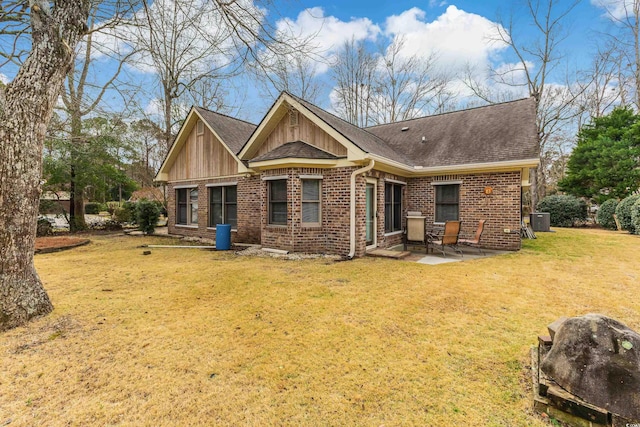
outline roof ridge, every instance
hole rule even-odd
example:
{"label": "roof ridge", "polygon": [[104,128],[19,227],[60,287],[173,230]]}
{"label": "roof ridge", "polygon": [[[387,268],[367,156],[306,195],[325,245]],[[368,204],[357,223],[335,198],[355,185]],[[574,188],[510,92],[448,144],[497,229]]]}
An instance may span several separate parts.
{"label": "roof ridge", "polygon": [[258,126],[257,125],[251,122],[231,116],[227,114],[222,113],[205,108],[200,106],[194,106],[196,105],[192,106],[196,109],[204,110],[206,112],[212,113],[220,116],[238,121],[254,126]]}
{"label": "roof ridge", "polygon": [[396,125],[422,119],[441,116],[458,113],[481,109],[491,107],[524,101],[529,100],[534,97],[530,96],[529,97],[494,103],[490,103],[485,105],[471,107],[455,110],[434,114],[422,116],[404,120],[370,126],[362,129],[365,130],[379,127],[392,125]]}

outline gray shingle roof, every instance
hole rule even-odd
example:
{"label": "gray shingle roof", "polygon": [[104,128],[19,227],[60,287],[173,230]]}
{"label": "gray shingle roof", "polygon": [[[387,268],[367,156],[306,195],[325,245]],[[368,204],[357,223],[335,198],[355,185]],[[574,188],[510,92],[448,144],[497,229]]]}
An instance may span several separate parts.
{"label": "gray shingle roof", "polygon": [[225,144],[236,154],[238,154],[257,126],[248,122],[234,118],[199,107],[194,107],[211,128],[217,133]]}
{"label": "gray shingle roof", "polygon": [[279,159],[290,158],[317,159],[337,159],[338,157],[332,154],[319,149],[308,144],[302,141],[297,141],[293,142],[290,142],[276,148],[267,153],[252,159],[251,162],[255,162]]}
{"label": "gray shingle roof", "polygon": [[[497,162],[538,158],[538,142],[536,124],[535,102],[533,98],[520,100],[463,110],[394,123],[366,128],[368,132],[387,142],[389,148],[402,154],[411,166],[436,167],[440,166]],[[373,152],[386,157],[381,152]]]}

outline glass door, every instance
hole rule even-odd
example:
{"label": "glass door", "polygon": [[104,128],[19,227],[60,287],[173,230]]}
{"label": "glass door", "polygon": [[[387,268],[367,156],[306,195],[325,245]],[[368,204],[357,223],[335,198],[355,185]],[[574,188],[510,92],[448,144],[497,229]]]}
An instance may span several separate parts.
{"label": "glass door", "polygon": [[367,183],[366,186],[366,246],[368,247],[375,246],[376,242],[376,219],[375,215],[376,211],[375,207],[376,201],[376,193],[375,191],[376,187],[375,183]]}

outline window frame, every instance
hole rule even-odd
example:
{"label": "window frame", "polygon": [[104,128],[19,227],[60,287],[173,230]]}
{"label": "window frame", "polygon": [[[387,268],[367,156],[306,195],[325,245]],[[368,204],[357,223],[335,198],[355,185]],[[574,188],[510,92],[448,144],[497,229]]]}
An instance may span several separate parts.
{"label": "window frame", "polygon": [[[320,227],[322,220],[322,193],[323,189],[322,184],[322,177],[300,177],[301,185],[301,222],[302,226],[307,227]],[[318,185],[317,199],[312,200],[310,199],[305,200],[305,196],[304,187],[306,182],[314,182]],[[310,204],[317,205],[317,221],[304,221],[304,206],[307,205],[312,205]]]}
{"label": "window frame", "polygon": [[[434,223],[444,223],[449,220],[456,221],[460,220],[460,196],[461,182],[444,182],[442,183],[434,183]],[[440,196],[439,197],[440,191],[446,187],[456,187],[456,202],[448,201],[443,201],[439,200]],[[442,218],[439,214],[439,206],[456,206],[456,218]]]}
{"label": "window frame", "polygon": [[[230,224],[232,229],[237,230],[237,183],[231,184],[207,185],[208,191],[208,212],[207,219],[209,228],[215,228],[217,224]],[[221,214],[221,222],[214,221],[212,217],[214,210],[214,205],[219,205]],[[234,221],[230,221],[229,214],[229,206],[235,206],[235,217]],[[235,201],[229,201],[228,189],[233,188],[235,189]],[[212,195],[214,191],[220,191],[220,201],[214,203]]]}
{"label": "window frame", "polygon": [[[402,231],[402,216],[404,197],[404,186],[406,185],[396,182],[386,181],[384,187],[385,191],[384,200],[384,210],[385,214],[384,229],[385,234],[390,234],[400,232]],[[399,190],[399,202],[396,198],[396,190]],[[389,217],[392,225],[389,228]]]}
{"label": "window frame", "polygon": [[[199,188],[196,186],[190,186],[186,187],[175,187],[175,225],[183,227],[198,227],[199,219],[198,211],[199,203]],[[183,219],[180,211],[181,207],[185,207],[184,217]],[[185,197],[183,202],[181,202],[180,193],[183,193]],[[197,195],[194,201],[192,194],[195,191]],[[193,219],[193,214],[195,211],[195,222]]]}
{"label": "window frame", "polygon": [[[275,179],[267,180],[268,206],[267,221],[268,225],[273,226],[287,226],[288,222],[288,179]],[[283,204],[285,208],[285,219],[282,223],[281,221],[277,222],[273,220],[274,209],[275,205],[282,207]],[[273,186],[277,184],[284,184],[284,199],[273,200]],[[281,214],[283,212],[278,212]]]}

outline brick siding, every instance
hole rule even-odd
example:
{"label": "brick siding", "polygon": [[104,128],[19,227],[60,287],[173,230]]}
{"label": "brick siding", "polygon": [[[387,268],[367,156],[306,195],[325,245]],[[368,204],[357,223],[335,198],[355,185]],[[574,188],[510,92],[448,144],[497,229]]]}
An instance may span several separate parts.
{"label": "brick siding", "polygon": [[[474,236],[479,220],[486,219],[485,229],[481,241],[482,247],[509,250],[518,250],[521,246],[521,241],[519,233],[521,218],[521,176],[519,172],[504,172],[498,173],[412,178],[408,179],[407,198],[407,211],[421,211],[426,217],[427,227],[433,224],[435,219],[435,194],[433,182],[442,181],[461,181],[460,192],[459,218],[462,222],[462,233],[469,236]],[[489,195],[484,193],[485,187],[491,187],[494,192]],[[503,229],[510,229],[511,233],[505,233]]]}

